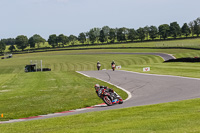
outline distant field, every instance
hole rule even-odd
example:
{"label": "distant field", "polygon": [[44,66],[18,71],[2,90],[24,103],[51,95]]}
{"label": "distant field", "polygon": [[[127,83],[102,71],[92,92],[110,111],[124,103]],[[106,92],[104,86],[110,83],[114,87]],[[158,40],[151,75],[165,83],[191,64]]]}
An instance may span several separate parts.
{"label": "distant field", "polygon": [[94,46],[88,46],[88,48],[94,48],[101,47],[99,48],[104,47],[106,48],[111,47],[123,47],[121,48],[130,47],[148,47],[146,48],[150,47],[155,48],[160,47],[158,48],[173,47],[177,47],[184,48],[182,47],[195,48],[200,48],[200,40],[199,38],[197,39],[191,39],[179,40],[163,41],[148,42],[144,42],[130,43],[114,44],[103,45],[101,46],[102,45]]}
{"label": "distant field", "polygon": [[[132,48],[140,48],[138,47],[146,48],[150,48],[154,49],[161,48],[174,48],[172,47],[181,48],[195,48],[199,49],[200,47],[200,38],[196,38],[198,39],[188,39],[180,40],[162,41],[144,42],[130,43],[112,44],[94,45],[90,44],[87,46],[82,46],[79,44],[81,46],[70,47],[65,47],[64,49],[71,49],[90,48]],[[51,47],[48,43],[47,41],[45,44],[40,44],[40,48]],[[38,51],[45,51],[43,50],[37,50],[38,47],[36,45],[36,49],[30,49],[30,47],[25,48],[28,50],[28,49]],[[58,50],[61,49],[61,51],[64,48],[54,48],[54,50]],[[8,47],[10,46],[7,46],[5,52],[9,52]],[[68,44],[67,46],[69,46]]]}

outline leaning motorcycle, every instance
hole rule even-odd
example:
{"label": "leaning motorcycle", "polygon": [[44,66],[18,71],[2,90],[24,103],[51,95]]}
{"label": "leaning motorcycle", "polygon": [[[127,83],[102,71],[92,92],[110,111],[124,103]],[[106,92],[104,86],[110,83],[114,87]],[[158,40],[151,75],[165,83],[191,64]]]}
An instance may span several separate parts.
{"label": "leaning motorcycle", "polygon": [[114,71],[116,66],[115,65],[114,63],[112,66],[112,70]]}
{"label": "leaning motorcycle", "polygon": [[123,99],[121,97],[117,97],[114,93],[108,92],[106,92],[106,89],[103,89],[98,91],[99,96],[104,102],[106,104],[109,106],[111,106],[115,104],[122,104],[123,103]]}

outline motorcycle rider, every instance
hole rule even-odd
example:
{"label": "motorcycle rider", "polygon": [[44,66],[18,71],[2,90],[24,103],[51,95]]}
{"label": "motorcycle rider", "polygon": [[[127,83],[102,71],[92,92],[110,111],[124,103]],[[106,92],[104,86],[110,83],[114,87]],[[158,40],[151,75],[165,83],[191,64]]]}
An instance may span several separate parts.
{"label": "motorcycle rider", "polygon": [[97,65],[97,69],[99,70],[101,66],[100,62],[98,60]]}
{"label": "motorcycle rider", "polygon": [[116,66],[114,60],[113,60],[111,64],[111,68],[113,69],[114,72]]}
{"label": "motorcycle rider", "polygon": [[115,64],[114,59],[111,63],[111,68],[113,64],[114,66]]}
{"label": "motorcycle rider", "polygon": [[97,94],[100,98],[100,96],[99,92],[98,94],[99,90],[103,90],[104,88],[105,87],[98,85],[100,84],[95,84],[94,88],[95,88]]}
{"label": "motorcycle rider", "polygon": [[106,89],[106,92],[109,92],[113,98],[114,97],[119,98],[119,101],[122,101],[122,98],[112,89],[106,86],[101,86],[98,84],[96,84],[95,87],[96,92],[99,97],[100,97],[101,94],[98,93],[100,89],[103,89],[101,90]]}

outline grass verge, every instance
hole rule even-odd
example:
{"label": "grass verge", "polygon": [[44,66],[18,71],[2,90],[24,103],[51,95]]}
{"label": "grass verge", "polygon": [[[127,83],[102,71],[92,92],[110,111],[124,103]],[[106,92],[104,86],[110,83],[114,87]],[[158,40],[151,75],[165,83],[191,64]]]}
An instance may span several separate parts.
{"label": "grass verge", "polygon": [[0,127],[2,133],[9,133],[11,132],[16,133],[20,132],[31,133],[61,133],[65,132],[76,133],[91,133],[95,132],[118,133],[135,132],[141,133],[152,132],[165,133],[174,132],[178,133],[187,132],[199,132],[200,130],[199,123],[200,125],[200,112],[199,99],[192,99],[194,100],[189,100],[177,102],[167,103],[154,105],[135,107],[106,111],[88,113],[70,116],[61,117],[39,120],[31,121],[15,123],[7,124],[1,124]]}

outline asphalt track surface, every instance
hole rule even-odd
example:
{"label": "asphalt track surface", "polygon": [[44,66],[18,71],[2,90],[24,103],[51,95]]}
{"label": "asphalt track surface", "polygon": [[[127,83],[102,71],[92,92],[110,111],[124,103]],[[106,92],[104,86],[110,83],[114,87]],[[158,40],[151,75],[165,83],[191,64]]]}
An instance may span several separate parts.
{"label": "asphalt track surface", "polygon": [[[200,97],[200,79],[193,78],[189,78],[174,76],[147,74],[118,70],[114,71],[110,70],[103,70],[99,71],[83,71],[77,72],[84,75],[90,78],[96,78],[104,81],[114,85],[122,89],[125,89],[129,96],[127,100],[126,98],[125,103],[107,107],[109,106],[102,105],[96,106],[80,109],[68,111],[60,112],[52,114],[36,116],[36,117],[25,118],[3,122],[0,123],[10,123],[15,122],[35,120],[63,116],[71,115],[89,112],[108,110],[138,106],[156,104],[175,101],[198,98]],[[168,56],[165,53],[164,56]],[[172,58],[171,56],[166,58]]]}
{"label": "asphalt track surface", "polygon": [[122,54],[127,55],[125,54],[132,55],[130,54],[135,55],[150,55],[161,56],[159,57],[163,58],[164,61],[171,59],[175,59],[176,58],[172,55],[163,53],[133,53],[123,52],[125,53],[121,52],[94,52],[96,53],[91,52],[89,53],[61,53],[63,54],[59,53],[60,54],[56,53],[55,55],[87,55],[85,54],[89,55],[102,54],[120,54],[124,55]]}
{"label": "asphalt track surface", "polygon": [[[163,58],[164,61],[171,59],[175,59],[176,58],[172,55],[163,53],[131,53],[125,52],[127,53],[119,52],[98,52],[94,53],[90,52],[92,53],[81,53],[69,54],[72,55],[79,55],[83,54],[81,55],[88,54],[115,54],[130,55],[150,55],[161,56],[159,57]],[[61,55],[59,54],[58,54],[56,55]]]}

